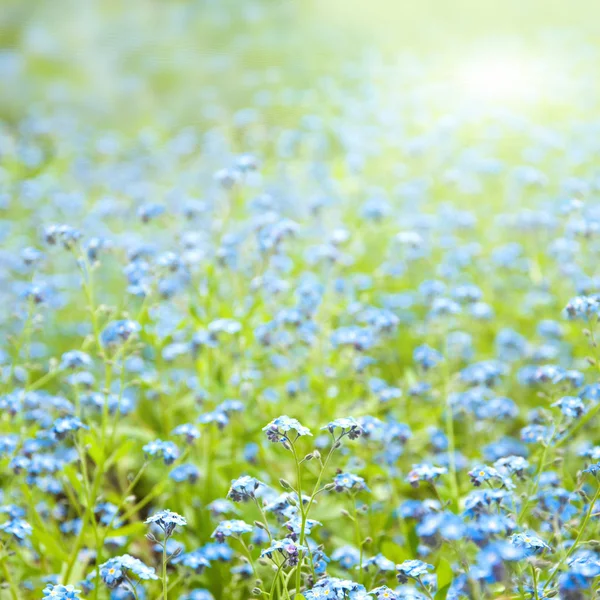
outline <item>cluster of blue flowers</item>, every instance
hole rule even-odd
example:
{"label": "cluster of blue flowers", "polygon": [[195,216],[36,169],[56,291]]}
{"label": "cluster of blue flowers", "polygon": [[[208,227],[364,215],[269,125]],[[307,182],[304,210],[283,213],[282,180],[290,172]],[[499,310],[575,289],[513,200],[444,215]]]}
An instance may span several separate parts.
{"label": "cluster of blue flowers", "polygon": [[[600,591],[600,269],[600,180],[595,92],[582,87],[576,117],[552,122],[507,110],[455,111],[405,63],[392,65],[371,55],[304,88],[264,65],[234,78],[226,60],[215,62],[213,77],[238,82],[246,107],[230,106],[216,87],[201,92],[199,121],[185,126],[171,114],[151,126],[108,129],[73,112],[59,88],[20,118],[0,122],[0,235],[2,239],[0,341],[0,600],[245,600],[252,596],[266,600],[490,600],[498,598],[586,600]],[[229,35],[229,15],[219,2],[200,3],[215,32]],[[269,18],[269,1],[253,0],[240,9],[249,28]],[[169,23],[183,23],[194,12],[171,6]],[[247,36],[234,36],[232,56],[254,45]],[[52,51],[52,44],[33,28],[25,38]]]}

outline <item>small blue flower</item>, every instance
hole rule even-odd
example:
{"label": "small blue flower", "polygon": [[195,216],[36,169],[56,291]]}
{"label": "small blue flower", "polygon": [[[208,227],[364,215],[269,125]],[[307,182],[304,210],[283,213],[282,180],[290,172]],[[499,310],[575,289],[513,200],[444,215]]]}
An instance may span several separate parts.
{"label": "small blue flower", "polygon": [[93,364],[92,360],[88,354],[84,352],[76,350],[63,353],[61,360],[61,368],[64,369],[91,368]]}
{"label": "small blue flower", "polygon": [[173,430],[172,435],[180,436],[184,437],[187,443],[191,444],[200,437],[200,433],[191,423],[187,423],[178,426]]}
{"label": "small blue flower", "polygon": [[298,564],[300,553],[309,551],[307,547],[299,544],[293,540],[289,539],[285,539],[283,540],[274,540],[269,547],[261,551],[261,558],[266,557],[271,559],[276,552],[279,555],[283,556],[289,566],[294,566]]}
{"label": "small blue flower", "polygon": [[126,576],[134,576],[138,579],[143,580],[157,580],[158,578],[155,572],[154,568],[149,567],[140,560],[125,553],[123,556],[112,558],[99,566],[101,578],[109,588],[114,588],[121,584]]}
{"label": "small blue flower", "polygon": [[359,564],[360,554],[359,550],[351,546],[343,546],[338,548],[332,553],[331,558],[333,561],[338,562],[343,569],[348,570]]}
{"label": "small blue flower", "polygon": [[428,573],[428,571],[433,570],[434,566],[419,560],[405,560],[403,563],[396,565],[397,574],[397,578],[400,583],[404,583],[411,579],[415,579],[417,580]]}
{"label": "small blue flower", "polygon": [[368,569],[371,565],[375,566],[376,570],[383,573],[387,572],[391,572],[395,570],[395,566],[394,562],[390,560],[382,554],[380,553],[375,556],[368,559],[363,563],[363,568]]}
{"label": "small blue flower", "polygon": [[169,478],[176,482],[180,483],[185,482],[194,483],[199,480],[200,474],[199,469],[195,465],[187,463],[189,464],[183,464],[176,467],[169,473]]}
{"label": "small blue flower", "polygon": [[596,463],[598,464],[592,464],[590,465],[586,468],[581,471],[584,473],[588,473],[594,475],[596,478],[600,472],[600,463]]}
{"label": "small blue flower", "polygon": [[255,478],[248,476],[244,476],[232,481],[227,497],[234,502],[245,502],[252,499],[255,499],[255,493],[262,484]]}
{"label": "small blue flower", "polygon": [[509,539],[510,543],[519,548],[525,549],[529,555],[541,553],[545,550],[549,550],[550,548],[543,540],[533,533],[515,533]]}
{"label": "small blue flower", "polygon": [[203,551],[200,549],[195,551],[181,554],[173,560],[174,564],[181,564],[199,574],[203,572],[204,569],[210,567],[210,563]]}
{"label": "small blue flower", "polygon": [[214,600],[214,598],[208,590],[204,589],[195,589],[186,594],[180,596],[179,600]]}
{"label": "small blue flower", "polygon": [[149,457],[154,458],[162,458],[165,464],[168,465],[172,464],[179,456],[179,450],[173,442],[157,439],[146,444],[143,448],[144,453]]}
{"label": "small blue flower", "polygon": [[334,478],[335,491],[340,492],[346,490],[357,491],[364,490],[368,490],[365,481],[362,477],[349,473],[339,473]]}
{"label": "small blue flower", "polygon": [[309,429],[301,425],[298,420],[284,415],[277,418],[272,421],[266,426],[262,428],[266,433],[268,440],[274,443],[280,442],[284,442],[289,439],[288,434],[292,431],[296,431],[296,438],[309,435],[309,436],[313,436]]}
{"label": "small blue flower", "polygon": [[222,542],[227,537],[239,535],[252,532],[253,528],[252,526],[241,520],[225,520],[220,523],[210,537],[214,537],[217,541]]}
{"label": "small blue flower", "polygon": [[52,430],[56,435],[60,439],[64,438],[68,433],[77,431],[80,429],[84,429],[88,430],[90,428],[82,423],[78,418],[74,417],[62,417],[55,420],[53,425]]}
{"label": "small blue flower", "polygon": [[420,481],[433,482],[442,475],[447,473],[447,469],[443,467],[436,467],[426,463],[414,465],[405,480],[414,487],[418,487]]}
{"label": "small blue flower", "polygon": [[349,439],[356,439],[361,435],[362,429],[358,422],[353,417],[337,418],[320,429],[325,430],[329,430],[333,434],[336,429],[341,429],[340,437],[348,435]]}
{"label": "small blue flower", "polygon": [[20,518],[13,518],[8,521],[0,525],[0,531],[11,535],[20,543],[24,541],[27,537],[31,536],[33,530],[30,524],[26,521]]}
{"label": "small blue flower", "polygon": [[369,594],[374,594],[377,600],[400,600],[401,596],[397,593],[388,587],[384,585],[385,586],[380,586],[370,591]]}
{"label": "small blue flower", "polygon": [[104,347],[110,347],[125,342],[133,335],[137,333],[141,330],[141,326],[137,322],[127,319],[125,320],[120,320],[109,323],[100,334],[100,341]]}
{"label": "small blue flower", "polygon": [[593,317],[597,317],[600,311],[600,298],[597,294],[590,296],[578,296],[571,299],[565,307],[565,312],[567,317],[572,320],[579,319],[586,321]]}
{"label": "small blue flower", "polygon": [[144,522],[147,524],[151,523],[156,525],[162,529],[166,537],[169,537],[178,526],[182,527],[187,525],[186,519],[180,515],[167,509],[155,513]]}
{"label": "small blue flower", "polygon": [[49,584],[43,591],[43,600],[72,600],[77,598],[81,592],[81,590],[76,589],[71,585],[55,585]]}
{"label": "small blue flower", "polygon": [[436,350],[426,345],[421,345],[414,350],[413,355],[413,359],[422,369],[426,371],[438,365],[443,360],[443,356]]}
{"label": "small blue flower", "polygon": [[566,396],[561,398],[552,404],[553,407],[559,407],[562,414],[570,419],[581,417],[586,411],[583,401],[578,397]]}

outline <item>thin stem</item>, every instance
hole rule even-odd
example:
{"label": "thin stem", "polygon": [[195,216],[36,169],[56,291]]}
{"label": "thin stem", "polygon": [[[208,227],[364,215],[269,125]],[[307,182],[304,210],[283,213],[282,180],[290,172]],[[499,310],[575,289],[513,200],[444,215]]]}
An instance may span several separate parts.
{"label": "thin stem", "polygon": [[538,588],[537,577],[537,573],[535,568],[533,564],[530,565],[532,576],[533,586],[534,598],[535,600],[539,600]]}
{"label": "thin stem", "polygon": [[364,579],[363,564],[363,550],[364,552],[363,544],[361,540],[360,527],[356,506],[356,502],[354,496],[350,495],[350,504],[352,517],[354,524],[355,543],[359,549],[360,554],[359,557],[359,564],[358,566],[361,578],[361,582],[362,584]]}
{"label": "thin stem", "polygon": [[532,496],[536,495],[539,484],[540,475],[544,467],[549,445],[552,443],[552,436],[546,445],[545,443],[542,451],[532,483],[529,488],[526,499],[518,515],[517,524],[520,525],[526,515],[527,510],[531,502]]}
{"label": "thin stem", "polygon": [[553,570],[550,575],[544,587],[544,591],[546,590],[552,580],[569,557],[574,552],[578,545],[589,521],[593,512],[595,504],[600,496],[600,485],[599,485],[590,503],[588,510],[579,530],[578,534],[574,542]]}
{"label": "thin stem", "polygon": [[269,596],[269,600],[274,600],[275,596],[275,590],[278,584],[281,572],[286,562],[284,559],[280,565],[279,565],[273,581],[272,583],[271,590]]}
{"label": "thin stem", "polygon": [[167,557],[167,538],[166,534],[163,541],[162,576],[163,600],[168,600],[167,570],[167,564],[168,560]]}
{"label": "thin stem", "polygon": [[257,574],[253,558],[252,557],[251,553],[247,545],[241,537],[238,538],[247,556],[253,571],[254,574],[257,578]]}
{"label": "thin stem", "polygon": [[259,501],[255,496],[254,498],[255,504],[256,504],[261,514],[264,523],[266,528],[265,530],[268,536],[271,543],[272,543],[273,539],[271,534],[267,517],[265,512],[262,506]]}
{"label": "thin stem", "polygon": [[16,585],[12,578],[9,567],[6,563],[6,555],[0,557],[0,564],[5,581],[9,584],[9,590],[12,600],[19,600],[17,589]]}
{"label": "thin stem", "polygon": [[418,578],[415,580],[419,583],[425,594],[430,600],[434,600],[434,599],[430,592],[423,582],[422,582],[420,578]]}

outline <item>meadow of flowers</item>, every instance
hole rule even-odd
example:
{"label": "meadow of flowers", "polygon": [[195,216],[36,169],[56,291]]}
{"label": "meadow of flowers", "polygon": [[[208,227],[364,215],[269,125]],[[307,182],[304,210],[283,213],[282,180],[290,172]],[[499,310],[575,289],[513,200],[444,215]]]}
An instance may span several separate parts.
{"label": "meadow of flowers", "polygon": [[[286,35],[270,21],[271,3],[256,0],[240,18],[250,28],[265,27],[261,38],[232,33],[225,3],[204,2],[189,21],[206,18],[212,35],[232,38],[218,59],[173,55],[173,85],[184,98],[189,93],[180,71],[199,60],[208,82],[194,91],[195,119],[149,102],[132,79],[119,75],[119,108],[135,116],[107,124],[99,86],[84,103],[72,83],[57,84],[39,64],[39,52],[52,54],[52,37],[34,22],[22,26],[25,47],[4,54],[0,63],[6,81],[29,81],[25,107],[7,101],[0,126],[0,296],[0,600],[180,600],[413,600],[593,598],[600,583],[600,330],[599,93],[590,82],[598,62],[595,47],[573,44],[561,91],[551,107],[525,108],[456,98],[450,88],[430,82],[427,63],[368,52],[310,80],[250,58],[257,46]],[[130,47],[122,36],[121,54],[135,57],[151,48],[151,39]],[[169,20],[158,39],[179,46]],[[235,48],[245,57],[246,71],[239,75]]]}

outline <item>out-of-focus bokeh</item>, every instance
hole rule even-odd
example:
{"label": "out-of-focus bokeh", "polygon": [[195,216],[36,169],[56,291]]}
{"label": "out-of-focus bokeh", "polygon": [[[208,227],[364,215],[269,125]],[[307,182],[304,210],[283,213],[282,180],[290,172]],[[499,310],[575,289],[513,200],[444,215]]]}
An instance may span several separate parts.
{"label": "out-of-focus bokeh", "polygon": [[[303,94],[305,106],[327,116],[328,104],[322,79],[344,80],[350,101],[355,89],[372,84],[374,94],[381,78],[394,78],[406,93],[426,94],[442,110],[490,108],[488,104],[546,115],[573,114],[595,98],[598,84],[593,69],[599,64],[597,40],[600,6],[591,0],[537,0],[500,2],[491,0],[428,1],[372,0],[241,1],[237,0],[168,1],[8,0],[2,1],[0,70],[3,90],[0,105],[0,117],[13,120],[43,107],[69,107],[114,127],[201,122],[212,111],[237,110],[263,104],[274,121],[293,124],[299,103],[288,101],[295,108],[287,112],[285,95]],[[259,91],[281,95],[279,106],[255,96]]]}

